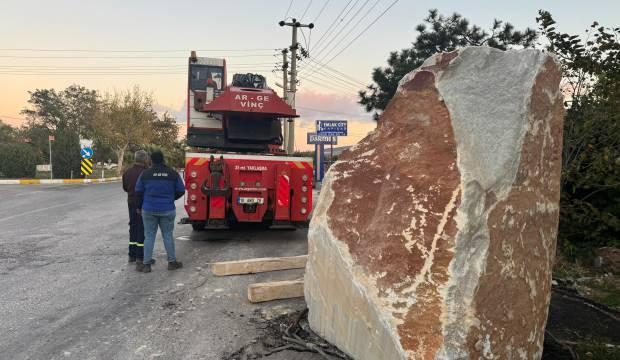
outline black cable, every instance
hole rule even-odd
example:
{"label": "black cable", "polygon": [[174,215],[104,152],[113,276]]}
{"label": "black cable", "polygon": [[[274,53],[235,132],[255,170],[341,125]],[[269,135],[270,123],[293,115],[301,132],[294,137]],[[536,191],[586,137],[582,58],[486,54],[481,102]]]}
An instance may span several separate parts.
{"label": "black cable", "polygon": [[[9,69],[28,69],[35,70],[39,69],[46,70],[52,70],[91,69],[98,69],[102,70],[113,69],[123,70],[148,69],[161,70],[170,69],[187,69],[187,65],[129,65],[107,66],[89,65],[91,66],[76,66],[72,65],[62,66],[40,65],[0,65],[0,68]],[[263,67],[267,65],[274,65],[271,63],[228,63],[227,67],[233,66],[236,67]]]}
{"label": "black cable", "polygon": [[366,86],[367,84],[362,81],[356,79],[342,72],[341,72],[334,68],[325,64],[323,64],[311,57],[310,56],[310,61],[311,61],[320,65],[329,70],[333,73],[338,74],[343,77],[348,79],[350,81],[362,86]]}
{"label": "black cable", "polygon": [[[21,59],[26,58],[40,59],[44,58],[51,59],[55,58],[64,59],[74,59],[78,58],[83,59],[186,59],[185,57],[173,56],[29,56],[7,55],[0,55],[0,58],[17,58]],[[238,57],[273,57],[273,55],[261,54],[254,55],[220,55],[225,58]]]}
{"label": "black cable", "polygon": [[[349,47],[358,39],[388,11],[400,0],[394,0],[386,9],[369,24],[353,39],[340,51],[326,62],[324,62],[325,65],[329,64],[332,61]],[[311,77],[312,74],[307,75]],[[318,72],[322,67],[317,70]]]}
{"label": "black cable", "polygon": [[311,5],[313,1],[314,0],[309,0],[309,2],[306,8],[301,16],[299,20],[301,22],[306,14]]}
{"label": "black cable", "polygon": [[292,6],[294,0],[291,0],[288,7],[286,12],[284,16],[284,19],[287,19],[287,17]]}
{"label": "black cable", "polygon": [[334,88],[336,87],[332,86],[326,84],[320,83],[316,81],[309,79],[304,79],[304,81],[308,81],[317,85],[328,88],[337,92],[347,92],[342,89]]}
{"label": "black cable", "polygon": [[[345,91],[356,93],[358,90],[359,92],[359,87],[354,85],[349,84],[335,77],[330,77],[327,75],[320,73],[315,74],[316,77],[321,77],[316,79],[338,87]],[[301,79],[299,80],[303,80],[305,79]]]}
{"label": "black cable", "polygon": [[[188,52],[191,51],[186,49],[180,50],[169,49],[167,50],[125,50],[103,49],[49,49],[27,48],[0,48],[0,51],[17,51],[40,52],[88,52],[103,53],[107,52],[116,53],[149,53],[172,52]],[[202,51],[204,52],[215,51],[246,52],[251,51],[271,51],[275,49],[269,48],[255,48],[253,49],[198,49],[194,51]]]}
{"label": "black cable", "polygon": [[[359,1],[360,0],[355,0],[355,1],[351,7],[346,12],[342,17],[340,20],[340,22],[336,24],[336,26],[331,30],[334,31],[340,27],[340,26],[349,14],[357,5]],[[317,42],[317,49],[319,45]]]}
{"label": "black cable", "polygon": [[[356,89],[352,91],[358,91],[360,88],[360,86],[356,84],[349,82],[345,79],[340,78],[331,74],[326,74],[319,72],[314,75],[318,75],[323,76],[324,80],[326,78],[333,82],[334,81],[338,81],[338,85],[345,87],[349,87],[351,89]],[[300,78],[300,80],[306,79],[304,78]]]}
{"label": "black cable", "polygon": [[375,7],[379,4],[380,0],[377,0],[366,12],[347,32],[326,54],[325,53],[321,60],[325,58],[335,50],[344,40],[348,38],[348,37],[358,26],[370,13]]}
{"label": "black cable", "polygon": [[357,11],[349,19],[338,31],[335,35],[331,37],[327,44],[320,49],[319,48],[317,52],[313,55],[318,58],[320,54],[332,44],[334,40],[335,40],[339,37],[343,30],[347,28],[347,27],[358,15],[370,0],[365,0],[365,1]]}
{"label": "black cable", "polygon": [[319,18],[330,1],[331,0],[327,0],[323,6],[320,10],[318,14],[312,22],[312,23],[316,23]]}
{"label": "black cable", "polygon": [[[307,64],[307,68],[310,71],[314,73],[322,73],[322,71],[328,71],[329,73],[328,75],[342,82],[344,82],[357,88],[362,87],[362,88],[368,85],[343,73],[331,67],[329,67],[325,64],[319,62],[311,57],[307,58],[314,64]],[[325,70],[318,71],[318,67],[323,66]],[[300,76],[300,79],[304,79],[309,76]],[[305,67],[298,72],[300,73],[306,69]]]}
{"label": "black cable", "polygon": [[326,31],[319,39],[316,44],[317,44],[317,47],[321,41],[331,29],[336,22],[347,8],[351,2],[353,0],[349,0],[345,6],[341,11],[330,25]]}

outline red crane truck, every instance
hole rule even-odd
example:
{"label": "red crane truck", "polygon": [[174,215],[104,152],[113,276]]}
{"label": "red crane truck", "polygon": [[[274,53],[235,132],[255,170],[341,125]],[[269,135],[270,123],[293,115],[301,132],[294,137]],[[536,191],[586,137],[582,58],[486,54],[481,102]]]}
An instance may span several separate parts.
{"label": "red crane truck", "polygon": [[189,59],[187,111],[187,143],[191,150],[186,153],[185,178],[186,193],[185,207],[188,217],[183,222],[191,224],[194,230],[211,229],[226,229],[237,223],[265,223],[274,228],[292,228],[307,223],[312,207],[312,158],[286,156],[282,148],[281,118],[298,117],[295,111],[267,86],[262,76],[253,74],[235,75],[231,85],[226,85],[226,63],[224,59],[197,57],[193,51]]}

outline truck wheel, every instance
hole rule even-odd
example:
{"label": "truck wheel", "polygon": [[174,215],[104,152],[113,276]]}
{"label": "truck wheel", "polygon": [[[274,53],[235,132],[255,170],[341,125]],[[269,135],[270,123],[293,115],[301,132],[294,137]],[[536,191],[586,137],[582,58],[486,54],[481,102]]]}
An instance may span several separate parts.
{"label": "truck wheel", "polygon": [[197,223],[195,222],[191,224],[191,225],[194,231],[200,231],[204,230],[206,223],[204,222],[199,222]]}

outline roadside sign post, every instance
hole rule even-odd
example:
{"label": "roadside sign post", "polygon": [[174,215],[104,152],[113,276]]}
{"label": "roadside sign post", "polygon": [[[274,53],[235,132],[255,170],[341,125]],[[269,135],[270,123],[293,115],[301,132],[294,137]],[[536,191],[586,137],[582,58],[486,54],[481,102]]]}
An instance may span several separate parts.
{"label": "roadside sign post", "polygon": [[[91,159],[94,154],[94,151],[89,146],[85,146],[80,149],[80,154],[82,158],[80,166],[82,175],[87,176],[92,174],[93,170],[93,165]],[[104,177],[103,173],[103,169],[102,172],[102,178]]]}
{"label": "roadside sign post", "polygon": [[48,139],[49,145],[49,155],[50,173],[50,179],[54,180],[53,179],[53,175],[52,158],[52,151],[51,142],[55,140],[55,136],[53,135],[49,135]]}
{"label": "roadside sign post", "polygon": [[82,158],[89,159],[91,159],[93,155],[93,150],[89,147],[83,147],[80,152]]}
{"label": "roadside sign post", "polygon": [[[346,120],[316,120],[316,131],[317,135],[338,136],[348,136],[348,124]],[[333,143],[330,143],[330,166],[333,162]]]}
{"label": "roadside sign post", "polygon": [[337,136],[320,135],[315,133],[307,133],[307,144],[315,144],[314,169],[314,176],[315,182],[322,181],[324,176],[324,145],[329,143],[332,147],[335,143],[337,145]]}

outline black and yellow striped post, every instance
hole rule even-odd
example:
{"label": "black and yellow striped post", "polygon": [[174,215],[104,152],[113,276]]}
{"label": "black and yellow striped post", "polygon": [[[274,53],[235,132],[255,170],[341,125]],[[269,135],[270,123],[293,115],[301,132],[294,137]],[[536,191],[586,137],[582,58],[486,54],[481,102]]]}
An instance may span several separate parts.
{"label": "black and yellow striped post", "polygon": [[81,161],[81,171],[82,175],[91,175],[93,171],[92,161],[89,159],[83,158]]}

